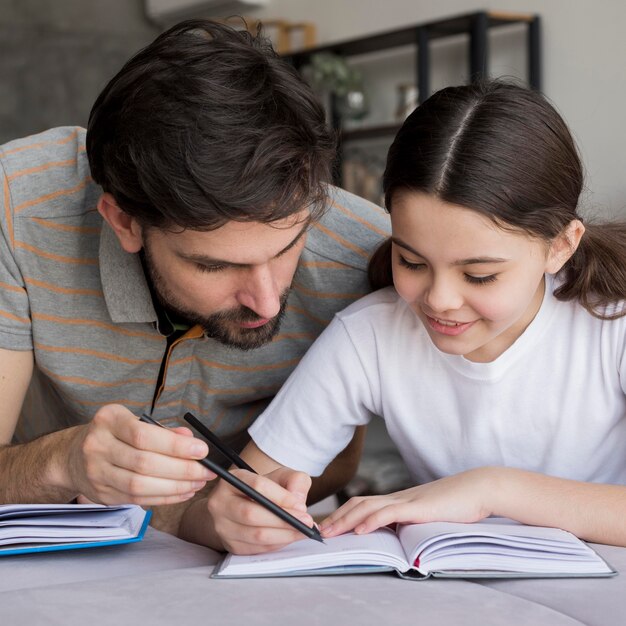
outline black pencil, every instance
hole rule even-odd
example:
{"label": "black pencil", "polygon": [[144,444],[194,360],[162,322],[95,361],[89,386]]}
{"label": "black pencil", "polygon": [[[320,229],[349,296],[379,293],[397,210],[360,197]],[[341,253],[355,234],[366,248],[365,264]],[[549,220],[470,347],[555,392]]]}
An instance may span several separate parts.
{"label": "black pencil", "polygon": [[219,438],[191,413],[189,411],[182,417],[214,446],[229,460],[237,467],[241,469],[245,469],[253,473],[258,473],[248,464],[233,450],[228,446],[225,445]]}
{"label": "black pencil", "polygon": [[[233,486],[303,534],[308,538],[324,543],[323,539],[316,527],[309,527],[276,504],[223,468],[218,464],[206,457],[197,461]],[[155,425],[164,428],[164,426],[146,414],[142,414],[139,419],[145,423]]]}

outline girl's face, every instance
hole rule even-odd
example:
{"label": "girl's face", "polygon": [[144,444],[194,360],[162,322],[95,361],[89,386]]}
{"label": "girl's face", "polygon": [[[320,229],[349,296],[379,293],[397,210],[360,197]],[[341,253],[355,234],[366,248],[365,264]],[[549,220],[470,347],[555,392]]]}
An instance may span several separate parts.
{"label": "girl's face", "polygon": [[521,335],[539,310],[544,292],[544,273],[557,271],[561,264],[549,245],[522,232],[502,230],[486,217],[472,210],[445,202],[434,196],[417,192],[404,191],[394,194],[392,215],[392,258],[394,285],[398,293],[411,307],[419,317],[436,347],[444,353],[462,355],[471,361],[486,362],[496,359]]}

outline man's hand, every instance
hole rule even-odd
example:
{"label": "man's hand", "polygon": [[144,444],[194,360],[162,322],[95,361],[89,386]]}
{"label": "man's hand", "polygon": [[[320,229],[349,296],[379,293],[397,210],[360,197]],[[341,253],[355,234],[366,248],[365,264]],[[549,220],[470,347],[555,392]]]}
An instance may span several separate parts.
{"label": "man's hand", "polygon": [[125,407],[118,405],[106,405],[100,409],[88,425],[73,428],[66,461],[55,472],[60,487],[71,485],[72,490],[92,501],[106,504],[129,503],[151,506],[178,503],[189,499],[210,480],[216,478],[214,474],[195,461],[208,455],[208,447],[204,442],[193,437],[188,428],[164,429],[143,423]]}
{"label": "man's hand", "polygon": [[[213,522],[213,529],[220,539],[224,549],[236,554],[254,554],[272,551],[304,538],[301,533],[224,481],[220,481],[209,496],[206,506]],[[244,470],[229,470],[235,475],[307,525],[312,526],[314,521],[306,511],[306,499],[311,483],[310,476],[283,467],[275,470],[264,476],[253,474]]]}

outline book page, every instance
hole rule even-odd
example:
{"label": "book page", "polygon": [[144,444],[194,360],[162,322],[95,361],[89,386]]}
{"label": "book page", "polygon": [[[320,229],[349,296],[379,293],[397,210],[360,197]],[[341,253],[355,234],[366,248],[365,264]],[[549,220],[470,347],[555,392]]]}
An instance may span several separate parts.
{"label": "book page", "polygon": [[495,518],[471,524],[464,524],[441,522],[400,526],[397,531],[401,543],[404,547],[409,559],[421,573],[426,574],[433,571],[471,571],[482,570],[536,574],[576,574],[607,573],[612,571],[593,550],[569,532],[554,528],[528,526],[500,518]]}
{"label": "book page", "polygon": [[220,570],[219,575],[253,576],[315,570],[322,568],[350,565],[375,565],[392,567],[401,571],[407,570],[409,566],[398,539],[390,529],[383,528],[366,535],[356,535],[352,533],[326,539],[324,544],[307,539],[299,541],[274,552],[250,556],[228,555]]}
{"label": "book page", "polygon": [[147,513],[141,507],[134,505],[124,505],[109,507],[97,505],[3,505],[0,508],[0,546],[8,545],[38,543],[47,543],[54,544],[93,541],[107,541],[129,539],[138,536]]}

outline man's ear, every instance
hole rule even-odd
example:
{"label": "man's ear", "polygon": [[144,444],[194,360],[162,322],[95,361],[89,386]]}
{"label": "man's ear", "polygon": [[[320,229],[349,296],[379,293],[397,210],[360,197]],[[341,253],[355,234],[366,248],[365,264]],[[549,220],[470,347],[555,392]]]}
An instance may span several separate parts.
{"label": "man's ear", "polygon": [[111,227],[115,233],[122,247],[126,252],[133,253],[139,252],[143,246],[142,230],[137,221],[121,209],[114,198],[110,193],[106,192],[99,198],[97,205],[97,209],[103,218]]}
{"label": "man's ear", "polygon": [[546,273],[555,274],[560,270],[576,251],[579,245],[585,230],[583,223],[580,220],[576,219],[570,222],[551,242],[547,260]]}

